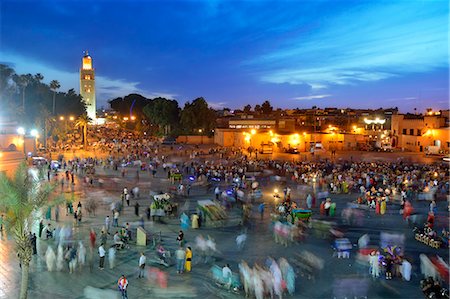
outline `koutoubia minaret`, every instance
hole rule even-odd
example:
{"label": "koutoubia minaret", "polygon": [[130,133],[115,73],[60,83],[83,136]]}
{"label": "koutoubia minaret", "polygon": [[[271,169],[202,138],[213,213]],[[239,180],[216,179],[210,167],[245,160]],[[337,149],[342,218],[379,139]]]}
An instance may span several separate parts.
{"label": "koutoubia minaret", "polygon": [[82,66],[80,69],[80,94],[86,104],[87,114],[92,120],[94,123],[96,120],[96,106],[95,83],[95,70],[92,66],[92,59],[87,50],[86,50],[82,59]]}

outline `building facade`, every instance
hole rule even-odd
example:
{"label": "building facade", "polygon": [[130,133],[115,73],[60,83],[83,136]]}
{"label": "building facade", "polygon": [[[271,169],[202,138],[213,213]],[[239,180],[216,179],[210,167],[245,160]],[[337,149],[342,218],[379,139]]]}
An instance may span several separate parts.
{"label": "building facade", "polygon": [[93,68],[92,59],[87,50],[85,54],[82,59],[82,66],[80,69],[80,94],[86,104],[87,111],[87,115],[91,118],[93,122],[96,122],[96,101],[95,78],[95,69]]}
{"label": "building facade", "polygon": [[249,115],[228,116],[220,121],[215,131],[214,142],[220,145],[230,147],[250,147],[260,150],[270,147],[273,152],[287,151],[294,147],[299,151],[309,151],[319,142],[321,148],[328,150],[390,150],[421,152],[427,152],[427,147],[431,146],[440,153],[448,153],[450,145],[449,110],[435,112],[429,111],[424,114],[398,114],[398,108],[369,110],[359,109],[339,109],[327,108],[325,109],[315,109],[297,110],[275,117],[261,117]]}

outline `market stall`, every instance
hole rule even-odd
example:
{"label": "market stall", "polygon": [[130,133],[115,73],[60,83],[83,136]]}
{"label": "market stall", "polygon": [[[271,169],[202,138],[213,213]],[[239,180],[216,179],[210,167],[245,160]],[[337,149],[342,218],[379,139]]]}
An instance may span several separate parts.
{"label": "market stall", "polygon": [[171,205],[170,200],[170,195],[166,193],[162,194],[154,195],[152,204],[150,206],[150,214],[153,220],[155,219],[155,216],[160,218],[164,216],[166,216],[166,211],[170,209],[168,205]]}
{"label": "market stall", "polygon": [[216,226],[223,225],[225,220],[227,219],[227,215],[224,209],[217,202],[210,200],[200,200],[196,203],[198,203],[198,207],[203,213],[205,217],[206,222],[204,223],[208,226]]}

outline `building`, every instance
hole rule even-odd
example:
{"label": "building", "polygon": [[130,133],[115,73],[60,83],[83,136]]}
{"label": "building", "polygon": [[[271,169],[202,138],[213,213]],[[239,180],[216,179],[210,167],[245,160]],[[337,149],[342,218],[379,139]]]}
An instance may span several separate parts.
{"label": "building", "polygon": [[437,146],[441,150],[448,153],[450,145],[450,133],[448,125],[448,119],[441,112],[431,113],[427,112],[425,115],[405,114],[401,114],[393,116],[392,121],[392,127],[393,137],[399,141],[396,147],[400,148],[403,150],[418,152],[424,152],[428,146]]}
{"label": "building", "polygon": [[93,122],[96,122],[96,104],[95,81],[95,69],[93,68],[91,56],[87,53],[89,52],[85,50],[85,54],[82,59],[82,66],[80,69],[80,94],[85,102],[87,110],[87,115],[91,118]]}
{"label": "building", "polygon": [[36,141],[37,135],[33,133],[34,137],[31,130],[27,130],[18,126],[17,122],[11,119],[11,117],[8,118],[0,116],[0,173],[3,172],[7,173],[8,175],[12,175],[20,163],[24,161],[27,155],[31,155],[36,152]]}
{"label": "building", "polygon": [[439,147],[440,153],[448,153],[450,144],[449,110],[434,112],[430,110],[423,115],[405,114],[399,114],[397,108],[383,109],[361,109],[314,108],[310,109],[296,109],[277,116],[263,116],[255,114],[241,114],[234,116],[219,117],[215,131],[214,142],[222,146],[251,147],[261,150],[271,146],[273,152],[288,150],[293,147],[300,151],[308,151],[318,143],[326,150],[400,150],[418,152],[425,152],[428,146]]}

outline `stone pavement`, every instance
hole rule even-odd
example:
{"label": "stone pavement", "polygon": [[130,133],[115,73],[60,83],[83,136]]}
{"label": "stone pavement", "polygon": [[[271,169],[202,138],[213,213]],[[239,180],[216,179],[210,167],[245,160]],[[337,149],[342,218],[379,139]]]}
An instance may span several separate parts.
{"label": "stone pavement", "polygon": [[[316,280],[309,280],[301,275],[297,277],[295,298],[344,298],[346,289],[340,290],[346,281],[353,279],[353,283],[367,287],[366,295],[370,298],[420,298],[421,294],[418,285],[419,278],[416,259],[413,265],[415,274],[411,282],[403,282],[397,279],[388,282],[381,279],[374,282],[368,279],[367,268],[358,267],[353,255],[350,260],[333,258],[329,240],[316,239],[310,235],[304,243],[292,245],[286,248],[273,242],[268,216],[261,222],[255,212],[254,223],[243,251],[238,251],[235,244],[235,237],[241,229],[237,226],[214,228],[208,227],[184,232],[187,241],[190,245],[198,234],[211,235],[217,242],[220,253],[216,259],[216,263],[221,266],[229,262],[233,271],[237,271],[237,265],[242,258],[250,264],[257,262],[262,265],[268,256],[289,258],[302,249],[309,250],[325,259],[325,268],[318,276]],[[222,290],[213,283],[209,274],[210,264],[204,264],[197,258],[195,248],[193,254],[193,272],[188,274],[178,275],[173,267],[164,270],[169,274],[168,289],[158,289],[147,279],[137,279],[137,268],[139,252],[144,251],[150,264],[150,258],[155,255],[151,245],[144,247],[131,246],[130,250],[118,251],[116,258],[116,266],[111,271],[106,257],[106,269],[102,271],[97,268],[98,262],[97,249],[94,250],[94,266],[91,272],[87,266],[71,275],[66,268],[63,272],[48,272],[43,257],[48,245],[55,246],[53,241],[38,240],[38,255],[33,258],[30,274],[29,298],[50,298],[79,299],[84,298],[84,290],[86,286],[117,291],[116,283],[119,276],[124,273],[129,279],[129,298],[239,298],[243,296]],[[80,181],[76,182],[75,191],[81,194],[81,202],[84,203],[86,197],[93,197],[101,203],[95,218],[84,214],[82,225],[73,229],[75,240],[82,240],[87,248],[89,228],[94,227],[98,235],[106,215],[110,215],[110,203],[117,200],[124,185],[130,189],[136,185],[135,171],[131,170],[125,178],[120,178],[120,172],[98,169],[97,174],[105,181],[103,189],[96,187],[85,187]],[[372,214],[368,214],[363,227],[346,227],[347,235],[354,244],[363,233],[370,233],[374,243],[380,230],[403,232],[408,236],[407,252],[417,258],[419,252],[432,252],[430,248],[412,240],[412,232],[402,221],[396,209],[389,207],[388,214],[383,217],[376,217]],[[12,242],[3,235],[0,244],[0,298],[17,298],[20,284],[20,271]],[[161,233],[164,246],[173,252],[177,248],[176,239],[179,228],[178,219],[166,219],[166,224],[146,222],[144,227],[154,235]],[[140,210],[144,214],[144,209],[150,202],[148,191],[166,191],[169,184],[161,170],[154,179],[142,173],[138,184],[141,189]],[[212,194],[205,194],[204,188],[193,187],[188,204],[190,210],[195,209],[195,200],[211,198]],[[120,218],[121,223],[137,221],[132,200],[130,207],[126,207]],[[337,195],[332,197],[337,201],[339,210],[353,195]],[[61,212],[61,219],[58,225],[72,225],[73,219]],[[448,260],[448,251],[438,250]],[[296,199],[297,189],[292,188]]]}

